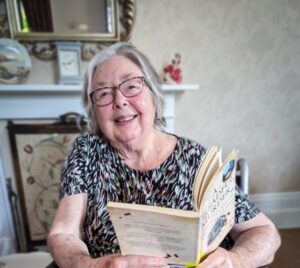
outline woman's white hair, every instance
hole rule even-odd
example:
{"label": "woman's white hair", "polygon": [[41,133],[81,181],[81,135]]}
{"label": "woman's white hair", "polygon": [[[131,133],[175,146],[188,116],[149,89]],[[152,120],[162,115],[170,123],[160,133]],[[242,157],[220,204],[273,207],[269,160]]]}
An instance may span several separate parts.
{"label": "woman's white hair", "polygon": [[164,103],[159,82],[159,78],[156,72],[145,55],[136,49],[132,44],[125,42],[120,42],[112,45],[95,55],[90,62],[84,78],[83,93],[82,97],[83,105],[85,109],[87,115],[88,125],[88,129],[92,132],[96,134],[100,134],[102,130],[100,130],[89,94],[92,92],[92,80],[97,67],[110,57],[114,55],[124,56],[138,66],[142,72],[150,89],[156,113],[154,123],[154,127],[159,130],[162,130],[164,126],[163,113],[163,107]]}

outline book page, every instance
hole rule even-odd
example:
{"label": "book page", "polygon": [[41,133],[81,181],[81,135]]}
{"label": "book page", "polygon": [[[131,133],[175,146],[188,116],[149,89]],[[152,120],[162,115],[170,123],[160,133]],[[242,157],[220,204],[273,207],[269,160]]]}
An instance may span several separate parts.
{"label": "book page", "polygon": [[217,152],[217,148],[215,145],[208,150],[204,159],[200,166],[194,182],[193,192],[194,210],[198,211],[200,207],[199,199],[200,191],[208,170],[211,164],[211,163],[216,156]]}
{"label": "book page", "polygon": [[204,178],[201,180],[203,181],[198,195],[198,207],[200,208],[202,202],[203,196],[206,191],[208,186],[212,179],[213,179],[214,175],[220,167],[222,163],[221,149],[215,153],[214,157],[211,161],[210,165],[209,165],[205,175],[204,174]]}
{"label": "book page", "polygon": [[[199,217],[198,213],[191,211],[185,215],[192,215],[189,217],[160,213],[154,210],[150,211],[137,210],[133,207],[144,206],[140,205],[109,202],[108,209],[120,246],[122,255],[136,255],[159,256],[164,256],[169,264],[184,264],[187,262],[196,262],[197,258],[197,240],[199,228]],[[161,208],[154,207],[156,210]],[[122,205],[118,208],[118,204]]]}
{"label": "book page", "polygon": [[209,184],[203,198],[200,209],[201,216],[200,219],[200,241],[201,249],[206,254],[216,249],[231,229],[234,223],[235,205],[235,179],[236,167],[237,153],[236,151],[232,151]]}

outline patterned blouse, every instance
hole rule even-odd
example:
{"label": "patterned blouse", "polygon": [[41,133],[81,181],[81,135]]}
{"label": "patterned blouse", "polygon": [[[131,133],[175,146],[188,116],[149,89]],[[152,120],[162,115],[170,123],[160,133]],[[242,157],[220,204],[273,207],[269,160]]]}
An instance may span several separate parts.
{"label": "patterned blouse", "polygon": [[[126,165],[117,152],[105,138],[90,133],[86,133],[77,138],[62,170],[62,181],[61,185],[62,197],[80,193],[87,193],[87,213],[83,230],[83,236],[92,257],[98,257],[119,252],[120,250],[116,236],[106,208],[107,201],[112,201],[160,206],[188,210],[193,210],[192,189],[197,170],[205,155],[207,149],[195,142],[178,136],[174,151],[161,165],[154,169],[146,171],[135,170]],[[236,186],[236,212],[235,221],[239,223],[255,217],[259,211]],[[225,248],[229,248],[231,242],[229,236],[221,243]]]}

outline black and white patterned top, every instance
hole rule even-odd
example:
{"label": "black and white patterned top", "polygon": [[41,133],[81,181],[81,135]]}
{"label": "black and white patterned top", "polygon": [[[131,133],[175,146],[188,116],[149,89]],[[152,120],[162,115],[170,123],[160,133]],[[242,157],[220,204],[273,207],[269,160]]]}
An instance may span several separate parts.
{"label": "black and white patterned top", "polygon": [[[174,151],[161,165],[154,169],[146,171],[141,171],[129,168],[116,151],[104,137],[100,137],[90,133],[86,133],[77,138],[62,170],[62,180],[61,187],[62,197],[80,193],[87,193],[87,213],[84,225],[84,233],[85,241],[92,257],[98,257],[114,253],[120,252],[119,245],[106,208],[107,201],[112,201],[160,206],[188,210],[193,210],[192,192],[194,179],[206,152],[206,148],[195,142],[178,136]],[[254,217],[259,211],[237,187],[236,194],[236,222],[242,222]],[[229,238],[224,241],[223,246],[228,247]]]}

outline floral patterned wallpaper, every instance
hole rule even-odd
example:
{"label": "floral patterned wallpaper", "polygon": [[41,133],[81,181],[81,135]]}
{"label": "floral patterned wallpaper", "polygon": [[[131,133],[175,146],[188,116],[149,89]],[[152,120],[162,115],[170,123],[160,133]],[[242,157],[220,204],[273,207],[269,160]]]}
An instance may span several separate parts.
{"label": "floral patterned wallpaper", "polygon": [[155,0],[151,1],[139,0],[137,18],[131,41],[147,54],[159,72],[176,51],[182,55],[181,67],[183,72],[183,83],[192,83],[199,84],[201,90],[177,95],[176,102],[175,130],[178,134],[193,138],[207,146],[215,144],[223,147],[225,152],[229,152],[232,147],[238,148],[241,156],[248,160],[250,171],[250,193],[300,191],[300,77],[299,73],[300,61],[300,0],[209,0]]}

